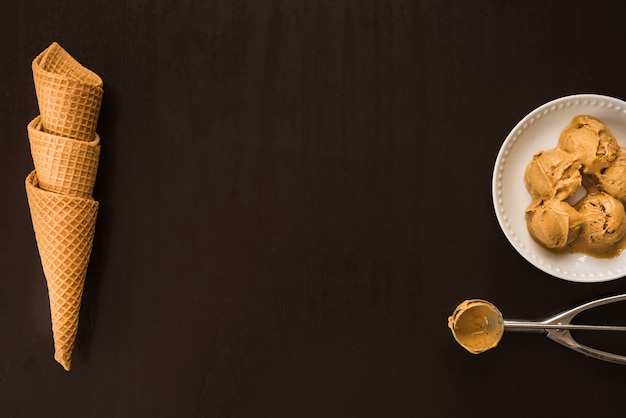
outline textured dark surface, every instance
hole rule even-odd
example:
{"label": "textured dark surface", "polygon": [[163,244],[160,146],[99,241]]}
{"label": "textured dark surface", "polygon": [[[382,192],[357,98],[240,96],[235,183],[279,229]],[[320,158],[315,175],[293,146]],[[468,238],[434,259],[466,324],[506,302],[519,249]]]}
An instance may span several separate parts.
{"label": "textured dark surface", "polygon": [[[507,335],[498,349],[473,357],[454,344],[445,319],[464,298],[481,297],[494,301],[511,318],[535,318],[589,299],[626,290],[625,280],[583,286],[549,277],[521,259],[499,229],[491,204],[491,172],[500,145],[513,126],[529,111],[553,98],[587,91],[626,99],[624,8],[621,2],[550,2],[350,1],[274,0],[194,1],[23,1],[4,4],[0,16],[0,218],[0,417],[448,417],[470,411],[469,416],[617,416],[623,412],[626,368],[585,358],[536,335]],[[104,79],[105,93],[98,131],[102,139],[101,165],[94,195],[101,203],[92,261],[88,274],[72,371],[67,373],[54,361],[47,295],[22,182],[32,168],[25,125],[38,113],[30,68],[31,60],[54,40]],[[626,318],[626,308],[606,310],[614,323]]]}

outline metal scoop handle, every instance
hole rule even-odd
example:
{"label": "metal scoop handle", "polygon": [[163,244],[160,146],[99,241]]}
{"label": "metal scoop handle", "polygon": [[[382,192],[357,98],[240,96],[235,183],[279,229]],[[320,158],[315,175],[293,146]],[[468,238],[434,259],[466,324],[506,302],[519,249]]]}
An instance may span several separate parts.
{"label": "metal scoop handle", "polygon": [[506,331],[545,331],[548,338],[564,346],[587,356],[606,361],[619,364],[626,365],[626,356],[619,355],[595,349],[579,343],[573,338],[570,332],[572,330],[624,331],[626,331],[626,326],[583,325],[571,324],[571,322],[576,315],[582,312],[592,308],[607,304],[626,300],[626,294],[620,294],[591,301],[565,311],[548,318],[541,321],[524,321],[504,320],[504,327]]}
{"label": "metal scoop handle", "polygon": [[593,325],[571,324],[552,324],[536,321],[524,321],[504,320],[504,327],[506,331],[534,331],[557,330],[575,330],[608,331],[626,331],[626,326],[615,326]]}

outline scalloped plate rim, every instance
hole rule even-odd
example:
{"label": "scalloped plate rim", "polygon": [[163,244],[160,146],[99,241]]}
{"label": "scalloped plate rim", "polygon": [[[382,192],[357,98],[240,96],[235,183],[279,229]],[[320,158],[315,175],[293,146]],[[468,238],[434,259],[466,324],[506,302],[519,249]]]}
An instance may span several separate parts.
{"label": "scalloped plate rim", "polygon": [[616,137],[620,146],[626,146],[626,101],[612,97],[598,94],[575,94],[555,99],[536,108],[519,121],[506,137],[499,151],[494,165],[492,181],[492,198],[497,220],[507,239],[520,255],[537,268],[557,278],[569,281],[583,283],[594,283],[614,280],[626,276],[626,250],[613,259],[596,258],[583,254],[555,254],[542,247],[531,238],[526,228],[524,211],[531,198],[525,188],[523,180],[523,172],[535,153],[555,147],[560,133],[575,115],[588,114],[597,118],[606,124]]}

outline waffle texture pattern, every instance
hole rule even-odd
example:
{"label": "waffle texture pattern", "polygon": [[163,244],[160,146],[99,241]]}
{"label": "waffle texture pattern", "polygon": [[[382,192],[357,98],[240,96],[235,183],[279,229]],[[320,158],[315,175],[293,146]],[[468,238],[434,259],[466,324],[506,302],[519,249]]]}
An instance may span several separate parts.
{"label": "waffle texture pattern", "polygon": [[100,77],[80,64],[55,42],[35,58],[32,64],[34,82],[40,113],[26,126],[35,170],[26,177],[25,185],[35,237],[48,289],[55,351],[54,358],[69,372],[77,333],[82,295],[92,249],[99,203],[92,196],[98,168],[100,152],[100,139],[96,131],[103,93],[103,84]]}
{"label": "waffle texture pattern", "polygon": [[43,124],[43,130],[64,137],[86,141],[91,141],[95,133],[100,111],[103,93],[103,83],[100,77],[79,63],[56,42],[34,59],[32,66],[35,88]]}

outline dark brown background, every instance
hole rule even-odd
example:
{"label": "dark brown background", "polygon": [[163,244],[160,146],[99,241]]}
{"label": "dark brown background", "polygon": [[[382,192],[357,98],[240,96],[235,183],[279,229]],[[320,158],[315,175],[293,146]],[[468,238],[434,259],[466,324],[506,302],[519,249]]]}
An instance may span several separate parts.
{"label": "dark brown background", "polygon": [[[602,284],[577,284],[554,279],[526,263],[507,242],[497,223],[491,203],[491,172],[500,145],[513,126],[530,110],[556,97],[590,91],[626,99],[626,41],[623,2],[469,2],[397,0],[69,1],[26,0],[4,3],[0,18],[0,218],[0,415],[4,417],[446,417],[470,411],[469,416],[615,416],[623,413],[626,368],[586,358],[537,335],[506,335],[498,349],[473,357],[455,344],[446,327],[446,318],[464,298],[481,297],[493,301],[511,318],[537,318],[589,299],[626,290],[624,279]],[[32,168],[25,125],[38,113],[30,68],[31,60],[54,40],[105,80],[105,96],[98,131],[102,138],[102,156],[95,196],[102,204],[86,287],[72,372],[67,373],[54,361],[46,287],[36,248],[22,181]],[[626,323],[626,309],[611,309],[598,319]]]}

